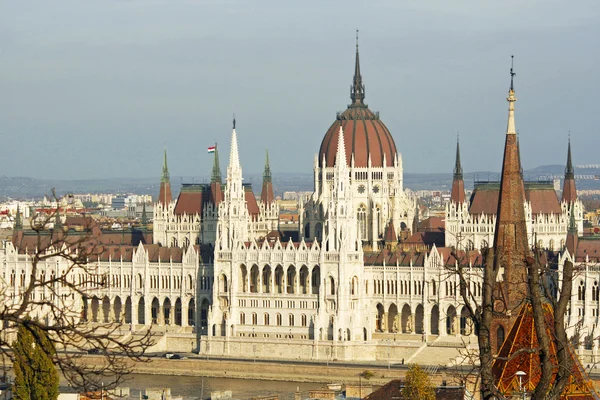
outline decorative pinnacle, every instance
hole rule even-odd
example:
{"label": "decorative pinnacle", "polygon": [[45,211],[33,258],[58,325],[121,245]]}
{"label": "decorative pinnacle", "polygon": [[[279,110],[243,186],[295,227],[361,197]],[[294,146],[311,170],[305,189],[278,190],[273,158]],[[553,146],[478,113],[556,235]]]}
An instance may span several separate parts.
{"label": "decorative pinnacle", "polygon": [[22,218],[20,210],[20,205],[17,205],[17,208],[15,220],[15,229],[20,230],[23,228]]}
{"label": "decorative pinnacle", "polygon": [[511,67],[510,72],[511,80],[509,94],[507,100],[509,103],[509,114],[507,128],[507,134],[516,134],[516,131],[514,117],[514,109],[515,111],[514,104],[518,98],[515,97],[514,86],[514,77],[517,73],[514,73],[513,66],[514,56],[511,56]]}
{"label": "decorative pinnacle", "polygon": [[568,146],[568,150],[567,163],[565,171],[565,180],[568,179],[574,179],[574,169],[572,163],[571,148],[570,137],[569,135]]}
{"label": "decorative pinnacle", "polygon": [[213,163],[213,167],[211,177],[211,182],[221,183],[222,180],[221,175],[220,165],[218,153],[218,148],[216,142],[215,144],[214,159]]}
{"label": "decorative pinnacle", "polygon": [[235,112],[233,115],[233,128],[234,130],[236,129],[236,125]]}
{"label": "decorative pinnacle", "polygon": [[355,67],[355,71],[353,80],[353,84],[351,88],[351,93],[352,105],[360,105],[364,104],[365,92],[365,88],[362,82],[362,78],[360,72],[360,65],[358,43],[358,28],[356,31],[356,50]]}
{"label": "decorative pinnacle", "polygon": [[272,176],[270,168],[269,158],[268,149],[266,151],[266,157],[264,170],[263,175],[263,182],[272,182]]}
{"label": "decorative pinnacle", "polygon": [[460,156],[459,137],[457,133],[457,140],[456,155],[454,173],[454,180],[462,180],[463,178],[463,170],[461,164]]}
{"label": "decorative pinnacle", "polygon": [[165,183],[169,183],[170,179],[167,162],[167,156],[166,147],[164,150],[164,160],[162,172],[161,182]]}

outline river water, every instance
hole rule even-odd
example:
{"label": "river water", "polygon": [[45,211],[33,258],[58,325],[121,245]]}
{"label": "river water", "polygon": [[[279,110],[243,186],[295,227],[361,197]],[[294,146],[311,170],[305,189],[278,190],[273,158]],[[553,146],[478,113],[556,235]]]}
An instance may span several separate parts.
{"label": "river water", "polygon": [[314,383],[303,383],[276,381],[247,380],[226,378],[208,378],[184,376],[135,374],[130,376],[129,381],[121,386],[130,386],[132,398],[139,398],[139,393],[147,388],[170,388],[172,396],[182,396],[185,400],[200,399],[209,399],[211,391],[218,391],[231,390],[233,399],[249,399],[253,397],[278,394],[281,400],[290,400],[294,398],[294,393],[298,388],[301,392],[303,399],[308,397],[309,390],[323,388],[324,384]]}

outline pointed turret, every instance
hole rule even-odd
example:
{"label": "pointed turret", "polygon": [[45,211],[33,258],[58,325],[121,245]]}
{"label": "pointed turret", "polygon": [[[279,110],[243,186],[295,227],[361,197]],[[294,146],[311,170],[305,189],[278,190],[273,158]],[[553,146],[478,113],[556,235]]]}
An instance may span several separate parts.
{"label": "pointed turret", "polygon": [[218,148],[216,144],[215,145],[214,155],[213,166],[211,176],[211,182],[216,182],[221,183],[222,179],[220,165],[218,153]]}
{"label": "pointed turret", "polygon": [[270,205],[274,200],[274,193],[272,183],[272,177],[269,162],[269,158],[268,151],[267,149],[266,156],[265,165],[263,175],[263,182],[262,187],[261,198],[262,202],[266,205]]}
{"label": "pointed turret", "polygon": [[244,196],[242,185],[242,171],[239,158],[237,135],[235,125],[236,127],[236,121],[234,116],[233,122],[233,126],[231,138],[230,153],[230,157],[227,172],[227,195],[229,196],[229,200],[238,199],[243,200]]}
{"label": "pointed turret", "polygon": [[20,211],[20,207],[18,204],[15,219],[14,231],[15,230],[21,230],[23,229],[22,216]]}
{"label": "pointed turret", "polygon": [[164,161],[162,171],[161,181],[160,186],[158,202],[164,205],[168,205],[172,200],[172,194],[170,184],[170,177],[168,169],[167,160],[167,153],[165,148],[164,153]]}
{"label": "pointed turret", "polygon": [[338,141],[337,152],[335,162],[335,167],[340,168],[346,167],[347,165],[346,152],[345,147],[344,134],[343,129],[341,123],[340,124],[338,135]]}
{"label": "pointed turret", "polygon": [[572,257],[575,257],[575,253],[577,249],[578,243],[578,236],[577,225],[575,219],[575,210],[572,204],[570,210],[570,214],[569,223],[566,241],[566,247]]}
{"label": "pointed turret", "polygon": [[451,196],[451,201],[457,204],[465,202],[465,195],[463,175],[463,170],[461,164],[460,157],[460,153],[459,140],[457,136],[456,157],[454,171],[452,187]]}
{"label": "pointed turret", "polygon": [[[527,276],[525,258],[530,252],[529,248],[524,206],[525,202],[524,186],[520,170],[520,164],[514,116],[514,105],[516,100],[513,81],[515,75],[511,66],[511,85],[507,100],[509,104],[509,111],[499,197],[494,239],[494,246],[495,255],[499,260],[500,271],[498,278],[500,282],[497,294],[498,301],[503,302],[503,310],[506,314],[504,318],[499,316],[496,322],[503,327],[503,332],[508,332],[513,321],[511,315],[516,316],[516,310],[521,304],[527,293]],[[495,328],[492,332],[498,332]],[[494,342],[499,338],[493,338]]]}
{"label": "pointed turret", "polygon": [[213,165],[211,176],[210,192],[211,200],[213,204],[217,205],[223,200],[222,181],[222,177],[221,172],[218,151],[218,147],[216,143],[215,145]]}
{"label": "pointed turret", "polygon": [[147,227],[148,221],[146,209],[146,205],[145,200],[143,203],[141,219],[141,224],[144,229]]}
{"label": "pointed turret", "polygon": [[565,170],[564,187],[563,185],[562,200],[563,202],[574,203],[577,199],[577,195],[576,191],[574,170],[572,162],[571,147],[570,139],[569,137],[568,145],[567,164]]}
{"label": "pointed turret", "polygon": [[359,50],[358,45],[358,29],[356,32],[356,47],[355,70],[353,80],[353,84],[351,88],[351,95],[352,105],[359,106],[364,106],[365,88],[362,82],[362,78],[360,72]]}

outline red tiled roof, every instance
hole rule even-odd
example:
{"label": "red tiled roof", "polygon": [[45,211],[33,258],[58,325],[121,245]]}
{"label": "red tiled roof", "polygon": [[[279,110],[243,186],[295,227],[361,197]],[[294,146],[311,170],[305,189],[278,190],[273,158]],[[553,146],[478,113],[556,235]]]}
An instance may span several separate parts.
{"label": "red tiled roof", "polygon": [[250,185],[244,185],[246,205],[250,216],[251,216],[255,219],[257,218],[260,212],[256,198],[254,194]]}
{"label": "red tiled roof", "polygon": [[[531,202],[532,210],[533,214],[551,214],[549,213],[560,214],[562,211],[558,198],[552,186],[547,184],[532,182],[525,182],[525,199]],[[495,182],[476,185],[475,189],[471,197],[469,212],[474,215],[481,214],[492,215],[497,213],[499,193],[499,183]]]}
{"label": "red tiled roof", "polygon": [[189,214],[188,215],[202,214],[203,205],[204,201],[203,197],[204,189],[202,185],[194,184],[184,184],[179,195],[174,212],[177,215]]}
{"label": "red tiled roof", "polygon": [[384,154],[386,158],[386,166],[393,166],[397,150],[392,136],[387,128],[377,115],[366,107],[349,106],[334,122],[328,130],[324,137],[319,150],[319,164],[322,168],[322,160],[325,156],[325,166],[330,167],[334,166],[337,149],[340,122],[343,129],[347,163],[350,165],[353,154],[356,167],[367,167],[370,154],[373,167],[382,167]]}

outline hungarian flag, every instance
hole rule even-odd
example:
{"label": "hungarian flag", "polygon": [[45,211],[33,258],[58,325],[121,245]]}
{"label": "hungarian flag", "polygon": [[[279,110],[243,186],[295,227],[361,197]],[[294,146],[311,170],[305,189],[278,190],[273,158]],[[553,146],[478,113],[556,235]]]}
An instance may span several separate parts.
{"label": "hungarian flag", "polygon": [[216,148],[216,146],[212,146],[208,147],[208,153],[214,153]]}

